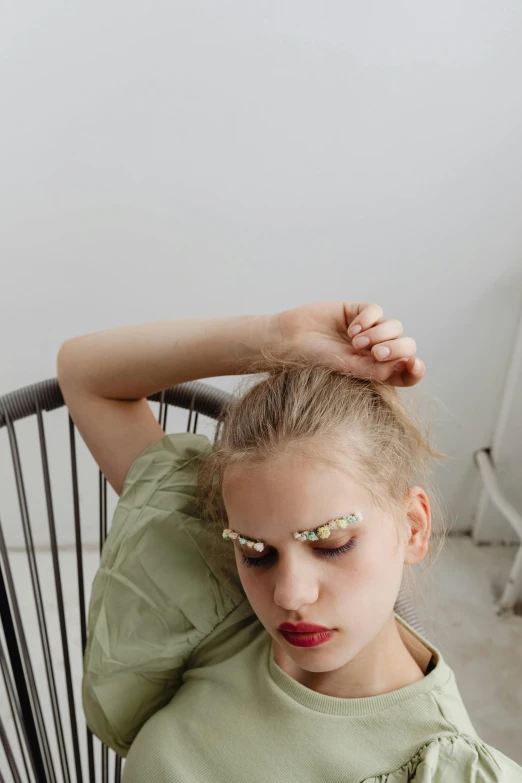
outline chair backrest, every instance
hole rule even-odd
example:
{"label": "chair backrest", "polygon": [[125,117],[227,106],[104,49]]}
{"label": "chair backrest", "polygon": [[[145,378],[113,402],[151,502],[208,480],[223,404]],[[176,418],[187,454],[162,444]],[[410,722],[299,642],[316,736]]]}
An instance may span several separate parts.
{"label": "chair backrest", "polygon": [[[64,406],[64,400],[56,379],[49,379],[0,397],[0,431],[7,434],[25,544],[22,552],[10,551],[4,534],[0,496],[0,615],[2,623],[0,638],[0,665],[5,693],[0,700],[0,758],[0,783],[8,780],[47,783],[120,782],[123,761],[95,738],[86,726],[81,707],[81,685],[82,659],[86,644],[86,610],[89,598],[85,589],[86,566],[95,571],[107,532],[107,480],[99,470],[99,493],[98,514],[99,541],[95,552],[88,551],[82,541],[82,532],[85,528],[80,515],[80,497],[75,426],[69,415],[69,449],[72,483],[71,531],[74,537],[73,553],[64,553],[58,540],[50,476],[50,465],[43,414]],[[37,425],[49,531],[49,551],[42,553],[35,546],[15,422],[34,417]],[[196,432],[200,415],[216,420],[231,396],[228,392],[198,381],[175,386],[150,396],[148,401],[159,404],[158,420],[165,433],[169,406],[188,410],[187,431]],[[424,630],[414,607],[402,588],[394,610],[424,637]],[[74,572],[74,588],[62,577]],[[30,625],[38,628],[38,636],[29,633]],[[60,485],[60,493],[68,485],[64,480]],[[41,588],[47,579],[49,590]]]}

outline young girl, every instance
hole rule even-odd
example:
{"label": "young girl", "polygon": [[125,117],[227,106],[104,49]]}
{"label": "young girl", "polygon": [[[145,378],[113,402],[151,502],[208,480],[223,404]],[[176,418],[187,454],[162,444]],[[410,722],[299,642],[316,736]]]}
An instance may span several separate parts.
{"label": "young girl", "polygon": [[[383,310],[374,304],[318,303],[273,316],[171,321],[115,329],[66,341],[58,358],[59,382],[71,415],[100,467],[120,497],[92,589],[83,685],[83,705],[90,730],[125,758],[123,783],[280,782],[370,783],[522,781],[522,767],[479,739],[463,704],[453,674],[440,652],[393,611],[406,569],[424,560],[435,537],[443,545],[441,513],[426,491],[429,460],[435,455],[402,405],[394,386],[413,386],[423,377],[424,367],[398,321],[382,319]],[[265,376],[225,411],[214,445],[205,436],[188,433],[164,435],[145,400],[149,394],[183,381],[262,370]]]}

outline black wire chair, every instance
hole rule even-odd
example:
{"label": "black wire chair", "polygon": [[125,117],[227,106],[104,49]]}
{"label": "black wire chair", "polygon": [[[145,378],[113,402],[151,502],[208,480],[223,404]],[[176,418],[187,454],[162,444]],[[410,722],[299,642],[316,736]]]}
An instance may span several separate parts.
{"label": "black wire chair", "polygon": [[[120,782],[123,760],[95,738],[86,726],[81,710],[81,659],[72,661],[68,631],[72,631],[65,606],[61,562],[63,555],[57,536],[43,413],[64,407],[64,400],[57,379],[50,379],[0,396],[0,430],[7,432],[17,494],[30,579],[18,592],[0,516],[0,615],[2,623],[0,638],[0,664],[6,697],[0,704],[0,739],[5,758],[0,768],[0,783],[4,783],[11,778],[14,783],[72,783]],[[15,422],[36,416],[39,440],[60,638],[51,637],[33,536]],[[159,403],[158,421],[165,433],[169,406],[188,410],[187,431],[196,432],[199,414],[216,420],[231,394],[198,380],[169,388],[148,397],[149,402]],[[80,498],[75,425],[69,415],[69,447],[73,495],[72,521],[77,582],[75,589],[82,655],[86,645],[86,609],[89,598],[85,591],[85,565],[86,547],[82,543],[82,521],[80,517]],[[45,672],[45,678],[37,677],[28,639],[28,608],[23,604],[32,590]],[[107,480],[99,470],[99,539],[96,555],[98,560],[107,534]],[[413,605],[402,586],[394,610],[424,637],[425,631]],[[65,685],[66,699],[60,698],[56,672],[63,668],[62,690]],[[49,701],[49,710],[43,710],[44,692]],[[54,735],[50,736],[50,726],[54,726]]]}

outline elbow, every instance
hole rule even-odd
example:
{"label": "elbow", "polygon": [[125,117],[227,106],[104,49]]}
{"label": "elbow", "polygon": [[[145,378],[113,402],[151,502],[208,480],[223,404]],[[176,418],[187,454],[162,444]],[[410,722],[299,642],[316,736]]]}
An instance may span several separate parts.
{"label": "elbow", "polygon": [[71,350],[71,344],[73,340],[67,340],[61,345],[56,358],[56,375],[59,383],[63,382],[66,376],[70,374],[72,362],[72,356],[75,352]]}
{"label": "elbow", "polygon": [[82,705],[86,723],[90,731],[103,743],[113,750],[120,756],[124,758],[126,757],[130,748],[130,744],[125,743],[121,738],[109,720],[105,712],[96,695],[96,689],[90,674],[91,673],[85,672],[83,677],[82,686]]}

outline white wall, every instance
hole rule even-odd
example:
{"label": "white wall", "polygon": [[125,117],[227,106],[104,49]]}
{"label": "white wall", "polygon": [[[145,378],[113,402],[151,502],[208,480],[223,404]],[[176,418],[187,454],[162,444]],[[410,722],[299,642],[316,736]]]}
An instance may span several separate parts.
{"label": "white wall", "polygon": [[[1,361],[0,394],[55,375],[56,354],[62,342],[71,336],[128,323],[182,317],[269,312],[320,300],[378,301],[388,317],[400,318],[428,367],[424,382],[411,396],[433,395],[440,405],[421,403],[433,417],[433,445],[454,457],[436,472],[454,529],[469,529],[478,488],[472,453],[490,443],[521,301],[522,113],[522,8],[521,3],[441,0],[437,3],[371,1],[256,3],[230,1],[71,3],[29,1],[3,4],[0,30],[2,115],[0,125],[0,295]],[[70,469],[62,445],[67,435],[66,411],[49,415],[48,436],[53,454],[52,478],[61,542],[71,541]],[[23,464],[28,476],[28,502],[38,541],[45,542],[47,518],[34,423],[19,426]],[[10,544],[21,543],[20,520],[8,459],[6,432],[0,431],[0,517]],[[85,475],[81,501],[89,536],[96,540],[97,476],[88,452],[80,454]],[[235,378],[210,381],[231,389]],[[497,535],[510,537],[497,518]],[[522,495],[510,499],[522,507]]]}

